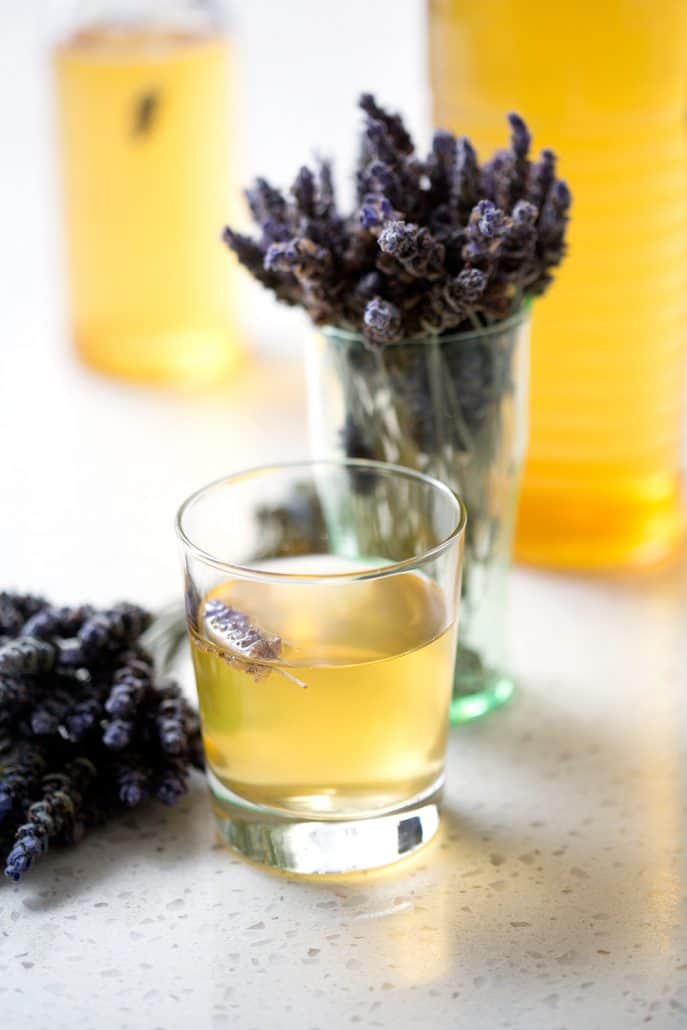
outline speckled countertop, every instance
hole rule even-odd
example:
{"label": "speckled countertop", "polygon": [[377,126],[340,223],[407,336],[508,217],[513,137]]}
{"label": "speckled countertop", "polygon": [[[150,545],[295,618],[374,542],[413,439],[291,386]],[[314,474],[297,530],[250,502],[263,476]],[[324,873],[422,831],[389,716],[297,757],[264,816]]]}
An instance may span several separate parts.
{"label": "speckled countertop", "polygon": [[[687,567],[683,564],[645,581],[589,581],[518,571],[513,581],[513,652],[521,687],[516,701],[487,720],[452,733],[443,830],[426,851],[391,870],[350,880],[303,882],[264,873],[237,860],[215,843],[203,783],[174,811],[149,808],[93,835],[80,848],[49,856],[20,885],[0,885],[0,1007],[3,1030],[157,1030],[232,1028],[243,1030],[419,1027],[534,1030],[627,1030],[687,1026],[687,941],[685,843],[687,719]],[[23,429],[22,446],[6,457],[2,488],[3,579],[65,599],[107,601],[125,595],[155,605],[180,589],[171,523],[174,506],[188,490],[230,468],[270,458],[304,454],[301,381],[297,369],[253,369],[235,390],[203,399],[127,390],[81,373],[56,352],[39,351],[43,375],[33,376],[38,353],[27,338],[0,390],[0,419],[14,426],[27,376],[43,419]],[[256,422],[255,396],[265,412]]]}

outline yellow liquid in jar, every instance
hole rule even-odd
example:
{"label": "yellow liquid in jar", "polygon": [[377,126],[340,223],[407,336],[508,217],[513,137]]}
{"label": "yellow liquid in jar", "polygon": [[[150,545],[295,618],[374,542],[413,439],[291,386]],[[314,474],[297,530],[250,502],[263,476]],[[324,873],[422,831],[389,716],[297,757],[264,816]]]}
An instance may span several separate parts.
{"label": "yellow liquid in jar", "polygon": [[55,65],[73,333],[78,350],[84,361],[108,373],[134,379],[199,384],[214,382],[231,371],[239,355],[234,325],[229,261],[218,237],[230,211],[229,144],[230,52],[226,38],[103,28],[79,33],[56,50]]}
{"label": "yellow liquid in jar", "polygon": [[[227,647],[200,621],[200,631],[190,633],[207,760],[212,774],[230,791],[251,802],[294,814],[328,818],[354,816],[402,803],[432,788],[442,777],[455,652],[456,622],[448,622],[441,589],[422,575],[411,572],[368,581],[274,585],[259,581],[229,580],[212,590],[201,605],[201,617],[206,600],[217,599],[252,617],[261,630],[280,636],[283,647],[275,668],[264,678],[254,678],[239,661],[227,662]],[[280,571],[299,572],[304,559],[280,559]]]}
{"label": "yellow liquid in jar", "polygon": [[523,0],[429,0],[430,48],[435,123],[471,137],[483,156],[506,141],[505,112],[516,109],[528,120],[538,146],[552,146],[560,156],[560,174],[568,180],[574,196],[569,255],[548,295],[534,305],[529,448],[520,503],[516,551],[521,559],[547,565],[586,568],[638,566],[656,562],[674,551],[685,527],[679,468],[684,402],[687,215],[687,144],[685,136],[687,6],[680,0],[653,5],[641,0],[584,1],[574,4]]}

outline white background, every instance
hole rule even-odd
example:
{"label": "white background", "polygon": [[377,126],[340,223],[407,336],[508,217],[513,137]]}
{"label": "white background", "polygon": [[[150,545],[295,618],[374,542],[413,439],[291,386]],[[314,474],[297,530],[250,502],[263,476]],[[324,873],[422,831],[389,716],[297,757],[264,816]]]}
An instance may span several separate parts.
{"label": "white background", "polygon": [[[679,1030],[687,1012],[685,822],[687,713],[685,600],[687,565],[683,562],[648,579],[621,583],[517,570],[513,577],[513,664],[521,691],[503,711],[451,734],[443,835],[414,862],[355,883],[299,883],[271,877],[214,849],[205,789],[197,780],[191,797],[168,813],[152,807],[89,837],[77,851],[48,856],[23,884],[0,888],[0,1008],[3,1030],[146,1030],[175,1027],[304,1030],[342,1027],[537,1030]],[[265,297],[250,293],[245,314],[263,353],[230,388],[199,396],[131,387],[96,376],[73,362],[63,326],[46,45],[49,35],[46,0],[0,0],[0,584],[45,592],[58,600],[108,602],[124,597],[155,606],[181,594],[172,522],[176,505],[191,489],[233,468],[306,453],[304,392],[297,345],[305,330],[292,312],[271,312]],[[237,89],[243,113],[242,178],[263,170],[286,182],[315,143],[350,168],[356,93],[368,87],[407,112],[414,128],[424,123],[422,3],[411,0],[244,0],[238,11],[242,53]]]}

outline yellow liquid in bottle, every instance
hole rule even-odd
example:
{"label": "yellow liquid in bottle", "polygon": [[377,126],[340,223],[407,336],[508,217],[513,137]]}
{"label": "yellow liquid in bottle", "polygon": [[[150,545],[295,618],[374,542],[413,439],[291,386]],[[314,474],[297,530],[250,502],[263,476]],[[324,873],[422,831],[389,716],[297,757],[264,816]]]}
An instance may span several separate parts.
{"label": "yellow liquid in bottle", "polygon": [[471,137],[483,156],[505,143],[505,112],[515,109],[528,120],[538,146],[552,146],[560,156],[560,174],[569,181],[574,197],[568,256],[548,296],[534,305],[529,448],[520,504],[516,552],[521,559],[548,565],[588,569],[653,564],[673,551],[684,529],[679,470],[684,391],[687,218],[687,147],[684,124],[687,59],[687,7],[682,0],[665,0],[660,6],[639,0],[566,3],[534,0],[433,0],[429,3],[431,60],[435,123]]}
{"label": "yellow liquid in bottle", "polygon": [[86,362],[107,373],[142,380],[199,384],[212,382],[226,375],[236,363],[238,351],[232,316],[230,264],[218,237],[229,213],[229,48],[225,38],[102,28],[82,32],[56,50],[55,64],[73,332],[79,353]]}
{"label": "yellow liquid in bottle", "polygon": [[[211,773],[230,791],[251,802],[300,815],[334,818],[359,815],[402,803],[432,788],[442,776],[455,651],[456,624],[448,622],[442,593],[436,585],[418,573],[406,573],[364,582],[271,585],[263,582],[225,581],[204,599],[218,599],[252,617],[262,630],[282,638],[282,650],[275,668],[264,678],[254,678],[239,661],[227,662],[228,650],[208,626],[190,634],[207,758]],[[303,559],[280,559],[280,571],[299,572]]]}

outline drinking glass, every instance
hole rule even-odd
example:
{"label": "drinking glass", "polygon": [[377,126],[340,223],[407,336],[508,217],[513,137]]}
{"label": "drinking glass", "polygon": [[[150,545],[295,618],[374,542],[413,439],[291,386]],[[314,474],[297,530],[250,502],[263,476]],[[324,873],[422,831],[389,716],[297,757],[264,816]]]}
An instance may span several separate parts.
{"label": "drinking glass", "polygon": [[214,813],[223,839],[251,860],[298,873],[333,873],[372,868],[392,862],[423,845],[437,832],[453,674],[466,515],[462,504],[448,487],[419,472],[379,462],[350,460],[273,465],[229,476],[197,491],[181,507],[177,521],[184,565],[186,609]]}

